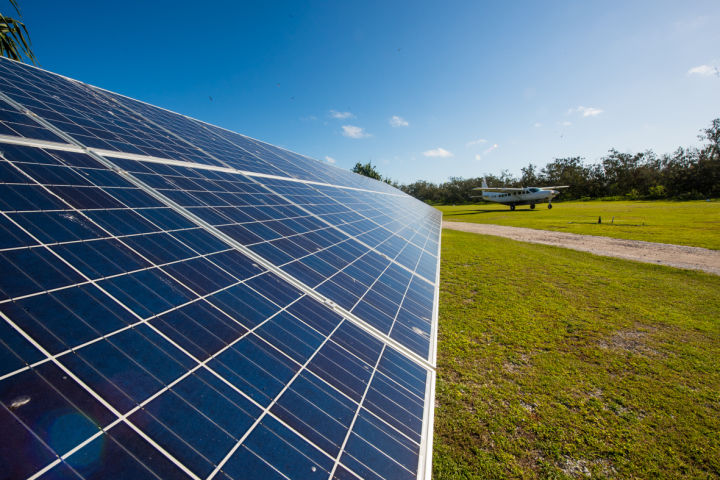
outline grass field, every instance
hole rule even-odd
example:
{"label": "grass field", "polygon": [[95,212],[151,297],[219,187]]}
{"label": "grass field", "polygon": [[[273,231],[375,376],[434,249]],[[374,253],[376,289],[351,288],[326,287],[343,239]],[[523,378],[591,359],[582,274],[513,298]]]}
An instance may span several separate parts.
{"label": "grass field", "polygon": [[[526,244],[500,238],[445,230],[443,234],[434,452],[434,479],[516,478],[718,478],[720,474],[720,276],[606,258],[560,248]],[[561,212],[565,203],[552,212]]]}
{"label": "grass field", "polygon": [[[525,206],[519,207],[512,213],[507,206],[495,204],[449,206],[436,206],[443,211],[444,220],[505,225],[629,239],[703,247],[720,250],[720,202],[690,201],[680,202],[658,201],[590,201],[556,203],[551,211],[547,209],[547,204],[539,204],[534,211]],[[598,217],[602,217],[602,224],[598,224]]]}

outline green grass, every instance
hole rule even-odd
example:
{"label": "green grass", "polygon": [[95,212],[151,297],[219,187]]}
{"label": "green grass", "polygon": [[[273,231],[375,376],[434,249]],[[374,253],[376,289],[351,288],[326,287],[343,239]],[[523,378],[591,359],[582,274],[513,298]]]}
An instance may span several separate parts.
{"label": "green grass", "polygon": [[434,449],[434,479],[515,478],[720,478],[720,276],[607,258],[560,248],[522,243],[500,238],[446,230],[443,234]]}
{"label": "green grass", "polygon": [[[495,224],[630,239],[720,249],[720,202],[690,201],[680,202],[658,201],[592,201],[588,202],[568,202],[556,203],[551,211],[547,209],[547,204],[539,204],[534,211],[525,206],[519,207],[512,213],[507,206],[495,204],[451,206],[438,206],[447,221],[454,221]],[[598,224],[598,217],[602,217],[602,224]]]}

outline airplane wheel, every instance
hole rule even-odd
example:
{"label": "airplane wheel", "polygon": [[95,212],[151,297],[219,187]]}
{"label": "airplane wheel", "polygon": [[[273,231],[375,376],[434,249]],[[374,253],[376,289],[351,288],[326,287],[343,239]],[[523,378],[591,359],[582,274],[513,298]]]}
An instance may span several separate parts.
{"label": "airplane wheel", "polygon": [[530,207],[530,209],[535,209],[535,204],[531,204]]}
{"label": "airplane wheel", "polygon": [[548,207],[548,209],[552,209],[552,204],[549,204]]}
{"label": "airplane wheel", "polygon": [[514,205],[510,205],[510,210],[513,211],[515,210],[515,206]]}

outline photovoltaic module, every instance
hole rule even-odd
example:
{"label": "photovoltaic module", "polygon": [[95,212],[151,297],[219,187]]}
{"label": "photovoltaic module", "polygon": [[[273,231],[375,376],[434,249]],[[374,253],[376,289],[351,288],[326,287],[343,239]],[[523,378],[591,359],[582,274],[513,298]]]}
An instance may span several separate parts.
{"label": "photovoltaic module", "polygon": [[388,185],[206,123],[26,65],[0,58],[0,455],[1,478],[174,478],[423,479],[431,476],[441,213]]}

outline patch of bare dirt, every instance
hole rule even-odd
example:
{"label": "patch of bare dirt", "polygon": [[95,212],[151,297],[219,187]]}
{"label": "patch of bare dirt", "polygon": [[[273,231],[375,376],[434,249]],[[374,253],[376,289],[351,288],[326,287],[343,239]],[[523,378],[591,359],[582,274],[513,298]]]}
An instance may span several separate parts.
{"label": "patch of bare dirt", "polygon": [[481,234],[499,236],[519,241],[557,246],[592,253],[598,255],[607,256],[686,269],[699,270],[720,276],[720,252],[703,248],[596,236],[495,225],[444,221],[443,228]]}
{"label": "patch of bare dirt", "polygon": [[623,351],[640,354],[658,356],[662,354],[659,351],[647,345],[646,337],[656,329],[649,329],[643,330],[637,329],[628,329],[618,331],[608,338],[598,344],[600,348],[619,351]]}

